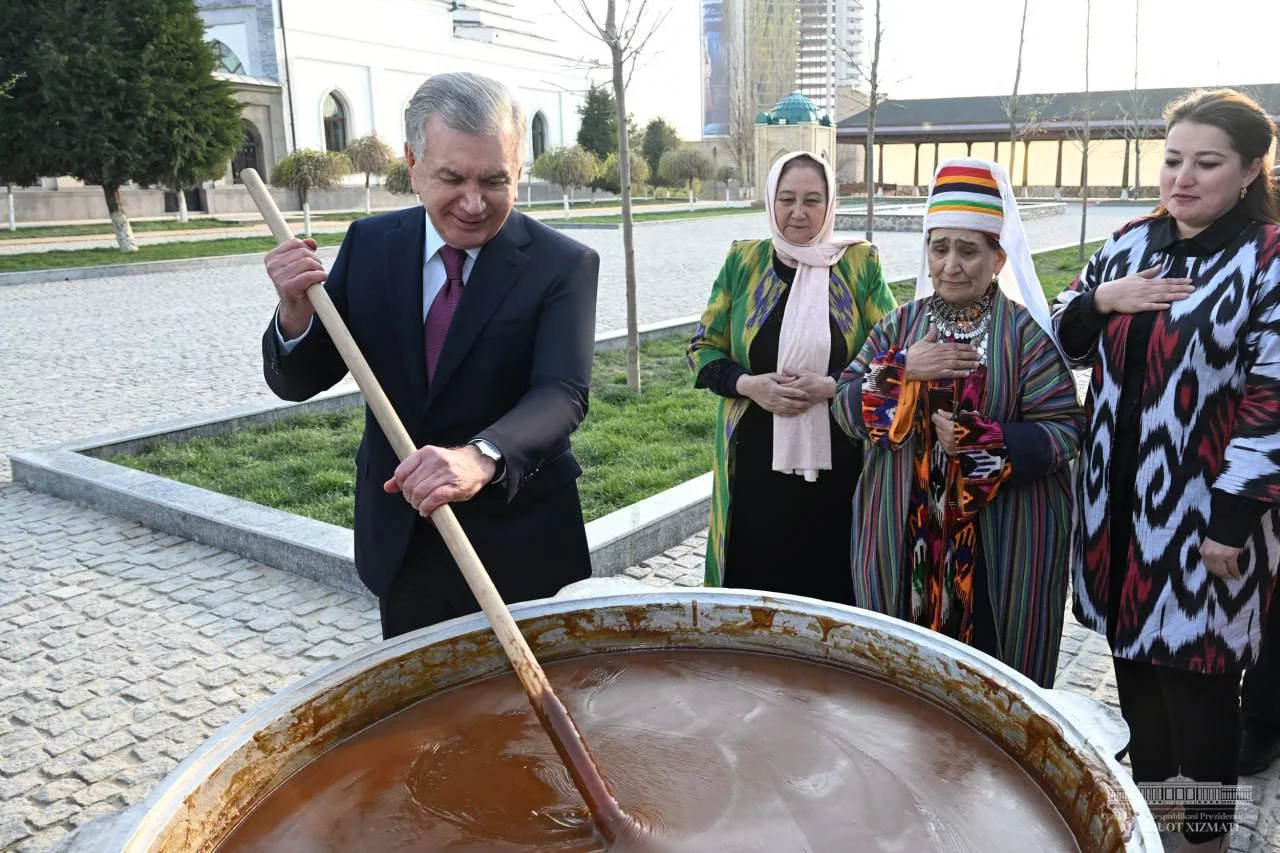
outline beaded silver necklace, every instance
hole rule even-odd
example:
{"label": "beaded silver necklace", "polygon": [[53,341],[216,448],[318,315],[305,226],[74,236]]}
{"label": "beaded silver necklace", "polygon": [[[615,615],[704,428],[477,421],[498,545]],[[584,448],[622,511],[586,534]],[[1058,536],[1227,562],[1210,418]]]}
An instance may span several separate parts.
{"label": "beaded silver necklace", "polygon": [[984,366],[987,362],[988,334],[996,285],[994,281],[984,295],[976,301],[966,306],[955,306],[948,303],[936,292],[927,299],[926,307],[931,323],[937,328],[940,340],[972,344],[977,349],[980,361]]}

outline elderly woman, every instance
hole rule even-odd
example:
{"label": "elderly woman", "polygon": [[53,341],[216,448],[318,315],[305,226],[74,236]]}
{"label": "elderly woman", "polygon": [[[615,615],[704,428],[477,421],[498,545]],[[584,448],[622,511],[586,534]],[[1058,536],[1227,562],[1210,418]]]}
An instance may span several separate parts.
{"label": "elderly woman", "polygon": [[847,547],[850,533],[849,501],[861,467],[860,449],[832,427],[828,409],[840,370],[860,348],[870,326],[895,305],[872,244],[833,236],[836,199],[834,174],[824,159],[806,152],[794,152],[775,161],[767,181],[768,220],[772,238],[733,243],[687,353],[697,384],[719,395],[711,518],[705,566],[705,583],[792,593],[852,604]]}
{"label": "elderly woman", "polygon": [[[1195,92],[1166,109],[1167,132],[1156,212],[1127,225],[1107,241],[1053,308],[1059,343],[1072,364],[1092,367],[1084,455],[1077,490],[1082,525],[1072,560],[1076,615],[1084,624],[1106,636],[1112,651],[1121,710],[1130,730],[1129,756],[1136,781],[1150,784],[1178,775],[1206,783],[1235,784],[1237,777],[1240,672],[1257,654],[1280,551],[1280,222],[1271,190],[1270,153],[1276,129],[1258,104],[1231,90]],[[1225,850],[1232,816],[1229,796],[1224,809],[1198,809],[1183,827],[1182,850]]]}
{"label": "elderly woman", "polygon": [[857,604],[946,633],[1004,662],[1046,687],[1054,678],[1065,612],[1071,506],[1068,464],[1076,456],[1082,423],[1074,382],[1049,333],[1048,307],[1029,255],[1007,176],[998,164],[964,158],[943,163],[933,179],[924,224],[924,258],[914,301],[881,320],[841,379],[833,407],[838,424],[851,436],[868,439],[866,467],[853,501],[852,567]]}

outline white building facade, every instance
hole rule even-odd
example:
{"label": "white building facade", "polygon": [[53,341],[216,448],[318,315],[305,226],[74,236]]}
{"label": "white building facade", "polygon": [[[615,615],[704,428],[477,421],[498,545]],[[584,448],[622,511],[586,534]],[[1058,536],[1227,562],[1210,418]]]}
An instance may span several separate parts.
{"label": "white building facade", "polygon": [[398,153],[405,142],[404,112],[415,90],[431,74],[469,70],[501,80],[511,88],[528,116],[524,158],[527,164],[545,149],[573,143],[580,125],[577,111],[589,82],[584,63],[566,55],[554,36],[570,22],[544,17],[536,21],[520,16],[518,3],[505,0],[250,0],[197,0],[207,36],[223,58],[219,75],[235,84],[246,124],[246,142],[232,167],[233,179],[246,165],[266,170],[287,153],[300,148],[340,150],[352,139],[374,132]]}

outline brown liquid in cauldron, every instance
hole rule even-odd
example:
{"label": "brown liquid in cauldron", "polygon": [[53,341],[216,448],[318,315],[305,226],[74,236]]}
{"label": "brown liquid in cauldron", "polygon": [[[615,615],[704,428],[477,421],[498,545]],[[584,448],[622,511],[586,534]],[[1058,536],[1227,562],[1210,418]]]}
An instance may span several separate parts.
{"label": "brown liquid in cauldron", "polygon": [[[749,653],[721,651],[646,651],[591,656],[549,664],[546,671],[578,724],[622,806],[650,829],[650,841],[626,849],[698,851],[983,851],[1078,851],[1066,824],[1031,778],[991,742],[941,709],[887,685],[824,665]],[[602,851],[589,816],[514,675],[502,675],[442,692],[372,726],[319,757],[275,790],[219,847],[219,853],[309,853],[361,851]]]}

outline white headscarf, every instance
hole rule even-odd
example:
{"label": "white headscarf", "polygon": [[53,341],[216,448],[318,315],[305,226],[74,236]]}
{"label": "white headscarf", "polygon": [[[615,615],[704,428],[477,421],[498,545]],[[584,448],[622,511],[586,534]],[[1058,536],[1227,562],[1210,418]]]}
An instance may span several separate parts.
{"label": "white headscarf", "polygon": [[[834,225],[837,202],[835,176],[829,164],[820,156],[804,151],[796,151],[779,158],[771,167],[767,181],[766,207],[773,248],[781,260],[797,268],[784,312],[779,341],[777,370],[800,369],[826,375],[830,356],[830,267],[839,261],[847,246],[860,242],[857,238],[834,236]],[[777,190],[784,167],[795,158],[807,156],[816,162],[825,174],[827,204],[823,223],[813,238],[803,245],[793,244],[783,237],[777,224],[774,207]],[[790,417],[774,416],[772,470],[804,476],[807,481],[816,481],[819,471],[832,469],[831,438],[828,405],[813,404],[801,415]]]}
{"label": "white headscarf", "polygon": [[[998,240],[1001,248],[1007,255],[1007,260],[998,278],[1000,287],[1007,297],[1025,306],[1037,324],[1056,341],[1050,320],[1049,307],[1035,269],[1007,171],[998,163],[972,158],[959,158],[945,161],[938,166],[930,185],[929,197],[933,199],[939,172],[948,167],[975,168],[989,170],[998,186],[1003,208],[1003,216]],[[964,214],[926,214],[924,218],[922,256],[915,294],[917,300],[935,293],[928,265],[928,236],[931,229],[937,227],[969,228],[976,230],[959,219]]]}

